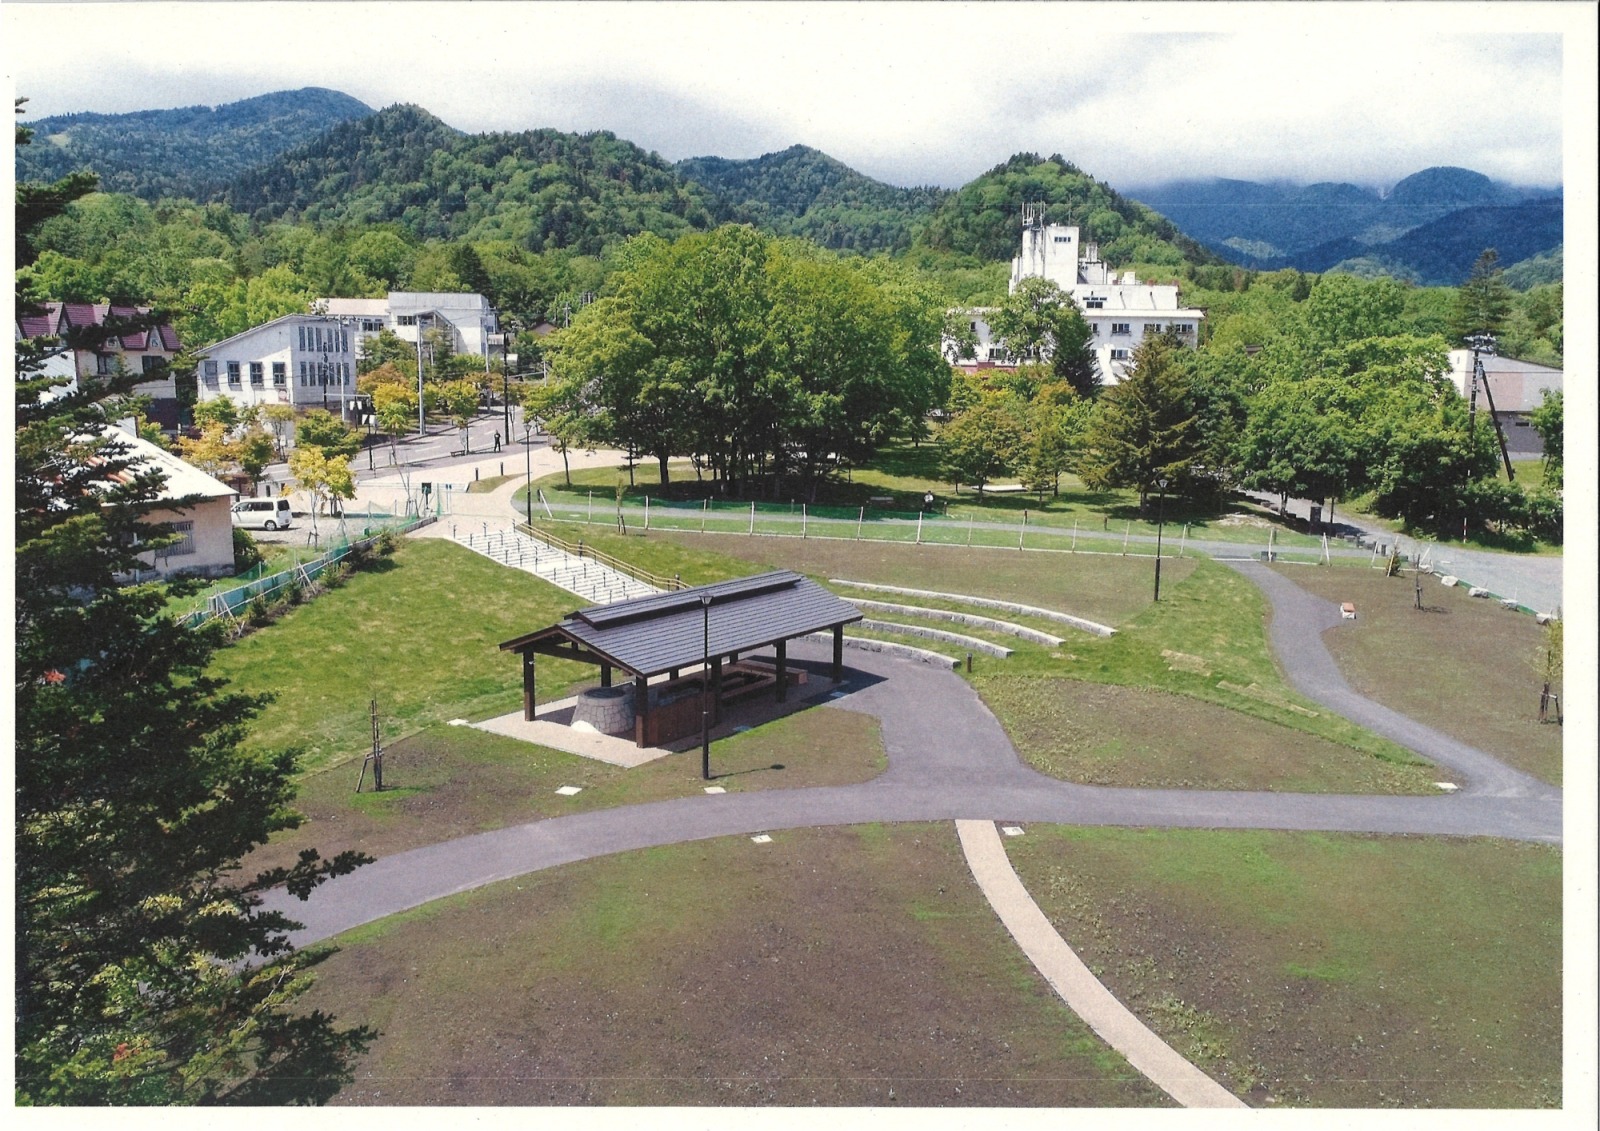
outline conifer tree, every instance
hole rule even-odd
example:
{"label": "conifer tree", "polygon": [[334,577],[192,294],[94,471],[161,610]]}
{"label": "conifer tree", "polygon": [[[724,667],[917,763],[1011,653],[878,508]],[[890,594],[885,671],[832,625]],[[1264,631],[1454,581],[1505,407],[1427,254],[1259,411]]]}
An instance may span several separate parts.
{"label": "conifer tree", "polygon": [[[292,1008],[316,956],[292,952],[284,937],[292,922],[261,909],[260,891],[280,883],[302,897],[326,877],[349,871],[364,859],[350,852],[325,862],[309,849],[295,865],[243,880],[233,873],[239,861],[271,833],[299,822],[290,809],[294,753],[248,754],[239,745],[264,699],[231,691],[205,671],[219,634],[182,627],[165,612],[169,586],[125,583],[145,552],[172,532],[147,520],[163,484],[105,424],[120,416],[137,374],[114,376],[55,399],[39,366],[64,344],[41,335],[17,342],[15,665],[15,1101],[20,1104],[318,1103],[333,1094],[372,1035],[366,1029],[338,1030],[327,1015]],[[72,177],[48,186],[17,186],[18,265],[28,262],[32,229],[93,188],[93,177]],[[17,321],[40,310],[25,291],[17,292]],[[127,331],[126,322],[100,332],[103,340]]]}
{"label": "conifer tree", "polygon": [[1138,489],[1141,510],[1157,480],[1165,477],[1174,484],[1169,491],[1183,484],[1200,453],[1200,440],[1186,382],[1178,360],[1179,342],[1171,333],[1147,337],[1134,351],[1132,372],[1098,400],[1099,411],[1088,429],[1080,475],[1090,488],[1131,487]]}

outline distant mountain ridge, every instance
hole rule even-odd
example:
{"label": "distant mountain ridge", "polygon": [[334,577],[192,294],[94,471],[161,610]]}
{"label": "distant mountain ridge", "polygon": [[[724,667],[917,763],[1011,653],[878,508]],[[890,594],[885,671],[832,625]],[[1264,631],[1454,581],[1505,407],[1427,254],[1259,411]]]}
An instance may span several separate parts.
{"label": "distant mountain ridge", "polygon": [[799,145],[744,161],[711,156],[679,160],[674,167],[683,176],[710,189],[731,203],[742,217],[767,230],[805,237],[826,247],[861,251],[902,250],[910,246],[917,227],[953,190],[934,187],[901,188],[867,177],[819,150]]}
{"label": "distant mountain ridge", "polygon": [[335,90],[313,87],[264,95],[214,107],[204,105],[118,114],[74,113],[19,122],[33,131],[32,144],[16,148],[15,167],[18,180],[52,181],[82,168],[98,173],[102,191],[127,193],[151,200],[163,197],[203,197],[234,175],[308,141],[340,123],[372,114],[370,106]]}
{"label": "distant mountain ridge", "polygon": [[[1342,182],[1300,186],[1220,179],[1176,182],[1132,190],[1138,198],[1166,215],[1191,235],[1234,262],[1262,269],[1290,267],[1318,273],[1350,264],[1367,271],[1382,270],[1426,284],[1455,285],[1464,279],[1475,256],[1486,247],[1495,246],[1507,265],[1561,246],[1560,191],[1504,185],[1468,169],[1435,166],[1401,180],[1386,194]],[[1482,241],[1467,254],[1463,244]]]}

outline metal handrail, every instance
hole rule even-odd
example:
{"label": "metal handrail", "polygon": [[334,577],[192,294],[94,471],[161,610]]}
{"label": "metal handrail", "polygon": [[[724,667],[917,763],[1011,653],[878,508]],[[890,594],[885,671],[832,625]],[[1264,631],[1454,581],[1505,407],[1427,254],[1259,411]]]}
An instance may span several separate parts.
{"label": "metal handrail", "polygon": [[574,544],[546,531],[537,530],[525,522],[517,522],[514,528],[529,537],[584,560],[591,560],[659,590],[675,591],[686,587],[679,577],[666,578],[642,569],[605,552],[586,545],[581,539]]}

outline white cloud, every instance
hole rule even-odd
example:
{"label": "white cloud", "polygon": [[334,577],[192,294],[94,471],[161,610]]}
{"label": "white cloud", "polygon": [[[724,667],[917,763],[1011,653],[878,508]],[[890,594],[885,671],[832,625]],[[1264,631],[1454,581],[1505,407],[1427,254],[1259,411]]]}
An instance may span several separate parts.
{"label": "white cloud", "polygon": [[461,129],[608,129],[670,158],[709,154],[746,158],[800,141],[871,174],[900,183],[960,184],[1021,149],[1057,153],[1116,185],[1206,175],[1389,183],[1431,164],[1458,164],[1516,182],[1556,183],[1561,175],[1561,27],[1570,5],[1430,5],[698,4],[9,4],[1,10],[10,43],[72,42],[75,63],[64,68],[57,52],[11,52],[14,81],[37,115],[79,110],[122,111],[228,100],[311,84],[339,89],[375,106],[414,101]]}

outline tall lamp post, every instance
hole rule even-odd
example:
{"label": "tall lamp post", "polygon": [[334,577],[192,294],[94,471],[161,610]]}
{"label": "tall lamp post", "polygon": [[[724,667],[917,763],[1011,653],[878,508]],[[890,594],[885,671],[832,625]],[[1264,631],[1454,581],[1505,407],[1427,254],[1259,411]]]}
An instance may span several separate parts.
{"label": "tall lamp post", "polygon": [[711,678],[709,654],[709,609],[711,602],[711,594],[703,592],[700,596],[703,614],[703,642],[702,697],[702,778],[707,781],[711,780],[709,768],[709,714],[708,699],[710,691]]}
{"label": "tall lamp post", "polygon": [[1164,491],[1169,482],[1166,478],[1162,478],[1157,481],[1159,491],[1158,498],[1158,536],[1156,560],[1155,564],[1154,597],[1155,602],[1159,602],[1160,592],[1162,537],[1164,526]]}
{"label": "tall lamp post", "polygon": [[532,421],[524,417],[525,437],[525,465],[526,485],[525,489],[526,521],[531,529],[532,511],[531,507],[532,497],[531,474],[531,443]]}

